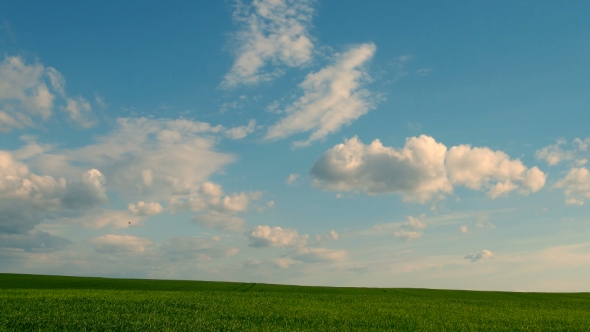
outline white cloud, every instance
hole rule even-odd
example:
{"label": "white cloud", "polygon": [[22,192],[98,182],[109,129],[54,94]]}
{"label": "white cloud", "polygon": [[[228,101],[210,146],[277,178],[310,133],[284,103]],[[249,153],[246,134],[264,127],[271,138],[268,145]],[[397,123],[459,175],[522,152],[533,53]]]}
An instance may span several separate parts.
{"label": "white cloud", "polygon": [[286,182],[286,184],[289,185],[293,184],[298,178],[299,176],[299,174],[291,174],[287,177]]}
{"label": "white cloud", "polygon": [[422,236],[422,232],[413,231],[409,231],[399,230],[400,231],[396,231],[394,234],[395,237],[399,237],[406,241],[410,241],[411,240],[420,238]]}
{"label": "white cloud", "polygon": [[576,168],[575,167],[570,169],[570,170],[566,176],[558,181],[554,186],[556,188],[564,188],[564,192],[566,196],[566,204],[571,205],[584,205],[584,198],[590,198],[590,172],[586,167]]}
{"label": "white cloud", "polygon": [[305,246],[309,237],[308,235],[299,235],[297,230],[291,229],[284,229],[280,227],[256,226],[250,233],[248,237],[250,241],[250,246],[255,247],[265,247],[274,246],[278,247],[293,246],[297,247],[300,246]]}
{"label": "white cloud", "polygon": [[31,204],[33,207],[46,210],[90,208],[108,202],[105,190],[105,176],[95,168],[82,173],[81,180],[73,181],[67,181],[63,178],[57,179],[51,176],[41,176],[31,173],[27,165],[15,160],[9,151],[0,151],[0,198],[7,200],[17,200]]}
{"label": "white cloud", "polygon": [[73,98],[67,98],[67,103],[63,110],[69,113],[71,119],[78,123],[78,124],[84,128],[89,128],[95,125],[97,123],[90,119],[92,108],[89,102],[80,96]]}
{"label": "white cloud", "polygon": [[238,232],[243,231],[245,220],[242,218],[236,216],[215,212],[208,212],[208,213],[195,216],[192,220],[201,226],[206,228],[215,229],[226,231],[231,231]]}
{"label": "white cloud", "polygon": [[319,234],[318,233],[315,237],[315,243],[313,244],[317,245],[321,244],[327,241],[335,241],[339,239],[339,234],[335,230],[331,230],[329,233],[323,236]]}
{"label": "white cloud", "polygon": [[410,229],[415,229],[417,230],[426,228],[426,224],[422,221],[419,219],[422,218],[422,220],[425,216],[423,215],[419,218],[411,216],[408,216],[408,222],[404,223],[401,227],[403,228]]}
{"label": "white cloud", "polygon": [[587,163],[587,159],[579,155],[588,152],[588,147],[590,143],[590,137],[583,140],[579,138],[577,138],[572,141],[573,149],[569,150],[565,150],[561,147],[567,143],[567,140],[563,139],[559,139],[556,144],[550,145],[541,149],[536,151],[535,156],[537,159],[546,161],[551,166],[559,164],[562,161],[568,161],[575,160],[576,166],[581,166]]}
{"label": "white cloud", "polygon": [[290,258],[286,257],[282,258],[278,258],[270,260],[273,263],[277,266],[283,269],[286,269],[290,267],[291,265],[295,264],[299,263],[298,262]]}
{"label": "white cloud", "polygon": [[340,191],[359,190],[370,195],[374,195],[395,192],[401,194],[406,201],[419,202],[423,203],[439,193],[448,193],[452,192],[452,187],[446,176],[445,161],[446,146],[427,136],[423,135],[419,137],[407,138],[405,148],[399,149],[383,146],[379,140],[375,140],[369,145],[364,145],[356,136],[334,147],[323,154],[316,162],[309,173],[315,178],[312,184],[325,190]]}
{"label": "white cloud", "polygon": [[132,212],[134,215],[143,216],[151,216],[159,214],[163,212],[163,208],[160,203],[156,202],[146,203],[141,201],[136,204],[132,203],[128,204],[128,210]]}
{"label": "white cloud", "polygon": [[394,192],[402,195],[405,201],[424,203],[432,198],[451,193],[454,185],[462,185],[474,190],[487,190],[490,198],[496,198],[516,189],[523,195],[540,190],[545,185],[546,175],[536,167],[526,168],[520,160],[512,160],[503,151],[493,151],[486,147],[481,148],[464,145],[454,146],[447,151],[446,146],[425,135],[407,138],[405,146],[401,149],[383,146],[377,138],[369,145],[364,145],[356,136],[328,150],[318,159],[310,170],[310,174],[315,178],[312,184],[324,190],[339,191],[361,191],[369,195],[375,195]]}
{"label": "white cloud", "polygon": [[145,222],[145,217],[137,216],[132,214],[128,211],[120,210],[101,210],[103,209],[91,211],[81,216],[69,217],[65,217],[61,218],[61,222],[80,226],[92,229],[98,229],[108,227],[115,229],[141,225]]}
{"label": "white cloud", "polygon": [[541,189],[545,185],[546,175],[536,167],[529,169],[519,160],[511,160],[509,156],[501,151],[493,151],[486,147],[481,148],[477,147],[472,148],[468,145],[459,145],[449,149],[446,160],[449,177],[453,184],[458,185],[462,185],[474,190],[488,189],[488,195],[492,198],[496,198],[513,190],[519,188],[522,194],[526,194],[529,192],[535,192]]}
{"label": "white cloud", "polygon": [[[38,63],[30,65],[26,64],[20,57],[6,57],[0,64],[0,106],[4,113],[4,117],[13,119],[18,127],[33,125],[29,116],[39,116],[43,119],[47,119],[52,113],[53,102],[55,97],[49,90],[49,88],[45,81],[46,73],[46,69],[42,64]],[[54,77],[54,82],[59,82],[57,75],[52,75],[48,78]],[[2,129],[7,130],[6,123],[2,123]],[[51,73],[57,73],[57,71],[51,70]]]}
{"label": "white cloud", "polygon": [[145,249],[153,244],[152,241],[146,238],[142,238],[126,235],[105,235],[100,237],[94,238],[91,242],[97,252],[109,254],[130,253],[143,253]]}
{"label": "white cloud", "polygon": [[550,166],[555,165],[564,160],[572,160],[575,156],[575,151],[571,150],[565,151],[560,147],[568,142],[565,140],[559,139],[556,144],[548,146],[536,151],[535,157],[540,160],[545,160]]}
{"label": "white cloud", "polygon": [[[236,49],[236,57],[233,67],[225,77],[222,86],[227,87],[233,87],[240,84],[255,84],[273,79],[281,74],[281,66],[300,67],[310,62],[312,58],[313,44],[308,31],[310,27],[313,14],[313,0],[253,0],[251,5],[247,5],[238,0],[235,9],[234,18],[242,30],[235,35]],[[264,70],[270,64],[280,67],[273,70]]]}
{"label": "white cloud", "polygon": [[293,256],[294,259],[304,262],[314,263],[323,262],[327,262],[340,261],[344,260],[349,257],[347,251],[343,250],[335,250],[323,248],[316,248],[304,247],[299,249]]}
{"label": "white cloud", "polygon": [[368,80],[368,76],[363,66],[373,55],[376,49],[375,44],[362,44],[338,56],[335,64],[324,68],[317,72],[309,74],[300,85],[304,92],[303,96],[285,109],[286,117],[269,128],[265,138],[271,140],[284,138],[299,133],[313,131],[306,141],[295,142],[294,146],[305,146],[314,141],[325,138],[329,134],[337,131],[344,125],[349,124],[375,107],[373,97],[369,91],[362,88],[363,83]]}
{"label": "white cloud", "polygon": [[100,169],[108,179],[107,188],[125,193],[127,197],[136,200],[167,200],[173,195],[187,195],[198,188],[200,184],[206,181],[210,175],[221,170],[223,166],[236,160],[233,155],[215,151],[218,134],[224,135],[227,130],[221,126],[212,126],[207,123],[184,120],[133,118],[119,118],[113,131],[97,138],[95,143],[75,149],[64,149],[51,154],[45,154],[35,157],[32,161],[36,167],[50,174],[75,174],[80,171],[81,165],[88,165]]}
{"label": "white cloud", "polygon": [[491,258],[493,255],[493,253],[491,251],[487,250],[482,250],[482,251],[475,253],[471,253],[463,258],[468,259],[474,262]]}
{"label": "white cloud", "polygon": [[247,136],[255,131],[256,127],[256,121],[254,120],[250,120],[248,124],[249,125],[230,128],[225,130],[225,136],[231,139],[241,139]]}
{"label": "white cloud", "polygon": [[6,132],[16,128],[35,127],[34,117],[46,120],[52,115],[55,102],[63,99],[67,104],[63,109],[69,113],[72,120],[76,121],[84,127],[90,127],[93,123],[90,119],[91,106],[83,97],[68,98],[65,91],[65,79],[55,68],[46,67],[40,63],[28,64],[19,56],[6,56],[0,64],[0,132]]}
{"label": "white cloud", "polygon": [[460,225],[460,230],[462,234],[464,234],[468,232],[468,227],[464,225],[462,225],[461,227]]}

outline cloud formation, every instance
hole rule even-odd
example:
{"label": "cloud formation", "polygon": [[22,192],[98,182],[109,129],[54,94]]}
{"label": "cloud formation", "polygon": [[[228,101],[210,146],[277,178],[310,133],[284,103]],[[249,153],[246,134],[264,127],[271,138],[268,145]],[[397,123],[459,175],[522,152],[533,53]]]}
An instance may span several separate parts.
{"label": "cloud formation", "polygon": [[407,138],[405,146],[401,149],[383,146],[379,140],[375,140],[369,145],[364,145],[356,136],[334,147],[326,152],[318,159],[310,170],[310,174],[314,178],[313,185],[324,190],[337,191],[346,191],[359,190],[369,195],[375,195],[393,192],[401,194],[406,201],[418,202],[422,203],[428,200],[434,195],[440,193],[448,193],[452,192],[452,186],[447,177],[445,163],[446,146],[427,136],[423,135],[419,137]]}
{"label": "cloud formation", "polygon": [[548,165],[553,166],[558,164],[563,161],[575,160],[575,165],[580,166],[586,164],[588,160],[584,156],[585,154],[587,158],[588,149],[590,145],[590,137],[583,140],[579,138],[577,138],[572,141],[573,148],[569,150],[565,150],[561,147],[567,144],[567,140],[563,139],[559,139],[556,144],[550,145],[541,149],[536,151],[535,156],[537,159],[546,161]]}
{"label": "cloud formation", "polygon": [[310,73],[300,85],[304,95],[283,110],[286,116],[268,129],[265,139],[270,140],[278,140],[299,133],[313,131],[307,140],[294,142],[294,147],[301,147],[306,146],[317,140],[325,138],[328,134],[336,132],[343,126],[349,124],[375,107],[374,96],[367,90],[362,88],[364,83],[368,80],[368,75],[363,65],[372,58],[377,46],[369,42],[353,48],[337,57],[335,64],[326,67],[315,73]]}
{"label": "cloud formation", "polygon": [[448,151],[446,146],[425,135],[407,138],[404,148],[385,147],[377,138],[369,145],[365,145],[355,136],[325,152],[315,163],[309,172],[314,179],[312,184],[324,190],[335,191],[360,191],[370,195],[376,195],[394,192],[402,195],[404,201],[423,203],[435,197],[441,197],[452,192],[454,186],[463,186],[475,190],[485,190],[491,198],[496,198],[516,189],[523,195],[540,190],[545,185],[546,175],[536,167],[526,168],[520,160],[512,160],[503,151],[493,151],[486,147],[481,148],[462,145],[451,147]]}
{"label": "cloud formation", "polygon": [[584,205],[584,198],[590,198],[590,172],[586,167],[576,168],[575,167],[570,169],[566,176],[558,181],[554,186],[556,188],[563,188],[566,196],[566,204],[571,205]]}
{"label": "cloud formation", "polygon": [[28,64],[19,56],[6,56],[0,64],[0,132],[7,132],[15,128],[21,129],[36,126],[35,119],[46,120],[53,114],[53,109],[56,101],[60,100],[67,103],[63,108],[70,116],[72,120],[86,128],[91,126],[95,123],[90,120],[92,107],[83,97],[68,98],[65,91],[65,79],[57,70],[51,67],[46,67],[40,63]]}
{"label": "cloud formation", "polygon": [[[312,7],[314,0],[253,0],[251,5],[245,4],[241,1],[237,0],[233,17],[241,29],[235,36],[235,61],[231,69],[222,82],[221,87],[234,87],[241,84],[249,85],[271,80],[280,75],[283,67],[302,67],[311,61],[314,46],[308,30],[311,26],[311,21],[314,11]],[[274,69],[266,69],[270,65],[278,67]]]}
{"label": "cloud formation", "polygon": [[100,237],[94,238],[91,242],[97,252],[108,254],[131,253],[143,253],[149,246],[153,245],[152,241],[146,238],[142,238],[126,235],[105,235]]}
{"label": "cloud formation", "polygon": [[468,259],[472,261],[472,262],[476,262],[481,260],[485,260],[490,258],[494,255],[493,254],[491,251],[487,250],[482,250],[482,251],[475,253],[471,253],[464,257],[464,259]]}
{"label": "cloud formation", "polygon": [[291,229],[284,229],[280,227],[257,226],[249,233],[248,237],[250,242],[249,246],[254,247],[267,247],[271,246],[280,247],[284,247],[288,246],[297,247],[305,246],[309,237],[308,235],[299,235],[297,230]]}

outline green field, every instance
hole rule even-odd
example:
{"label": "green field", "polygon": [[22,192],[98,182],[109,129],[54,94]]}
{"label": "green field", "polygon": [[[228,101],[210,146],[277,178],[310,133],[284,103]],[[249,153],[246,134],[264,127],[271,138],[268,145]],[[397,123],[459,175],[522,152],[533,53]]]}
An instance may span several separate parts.
{"label": "green field", "polygon": [[0,331],[286,331],[472,331],[476,330],[523,331],[590,331],[590,293],[572,293],[568,294],[491,292],[414,289],[344,288],[289,286],[249,283],[118,279],[0,274]]}

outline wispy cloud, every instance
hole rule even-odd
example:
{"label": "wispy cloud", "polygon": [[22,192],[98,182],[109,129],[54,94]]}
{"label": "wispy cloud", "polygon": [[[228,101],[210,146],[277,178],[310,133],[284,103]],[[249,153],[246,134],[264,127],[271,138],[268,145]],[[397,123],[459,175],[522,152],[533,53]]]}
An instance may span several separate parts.
{"label": "wispy cloud", "polygon": [[324,68],[317,72],[309,74],[300,85],[304,92],[300,98],[284,110],[286,116],[268,129],[265,139],[270,140],[281,139],[299,133],[313,131],[307,140],[294,142],[294,147],[301,147],[306,146],[317,140],[325,138],[328,134],[336,132],[343,126],[349,124],[375,107],[375,98],[369,91],[363,88],[363,84],[368,80],[368,73],[362,66],[372,57],[376,50],[375,44],[369,43],[357,46],[338,56],[335,64]]}
{"label": "wispy cloud", "polygon": [[[221,87],[234,87],[241,84],[256,84],[273,79],[281,74],[284,67],[301,67],[311,61],[314,47],[309,31],[314,11],[312,7],[314,0],[253,0],[251,4],[246,4],[240,0],[235,4],[234,19],[241,30],[235,36],[235,61],[231,69],[222,82]],[[277,68],[268,69],[269,65]]]}
{"label": "wispy cloud", "polygon": [[55,68],[47,67],[40,63],[28,64],[19,56],[7,56],[0,64],[0,132],[7,132],[15,128],[34,127],[39,119],[44,122],[52,115],[55,104],[58,100],[67,104],[61,108],[70,115],[70,119],[85,128],[92,127],[96,123],[92,118],[92,106],[82,97],[68,98],[65,89],[65,79]]}

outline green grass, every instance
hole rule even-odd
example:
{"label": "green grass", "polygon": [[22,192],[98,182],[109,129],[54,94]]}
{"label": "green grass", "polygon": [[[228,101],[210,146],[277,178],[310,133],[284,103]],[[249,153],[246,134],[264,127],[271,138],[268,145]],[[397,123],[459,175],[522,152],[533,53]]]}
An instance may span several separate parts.
{"label": "green grass", "polygon": [[0,274],[0,331],[277,331],[281,330],[300,331],[479,331],[590,331],[590,293],[531,293],[485,292],[415,289],[346,288],[290,286],[263,284],[190,281],[144,280]]}

